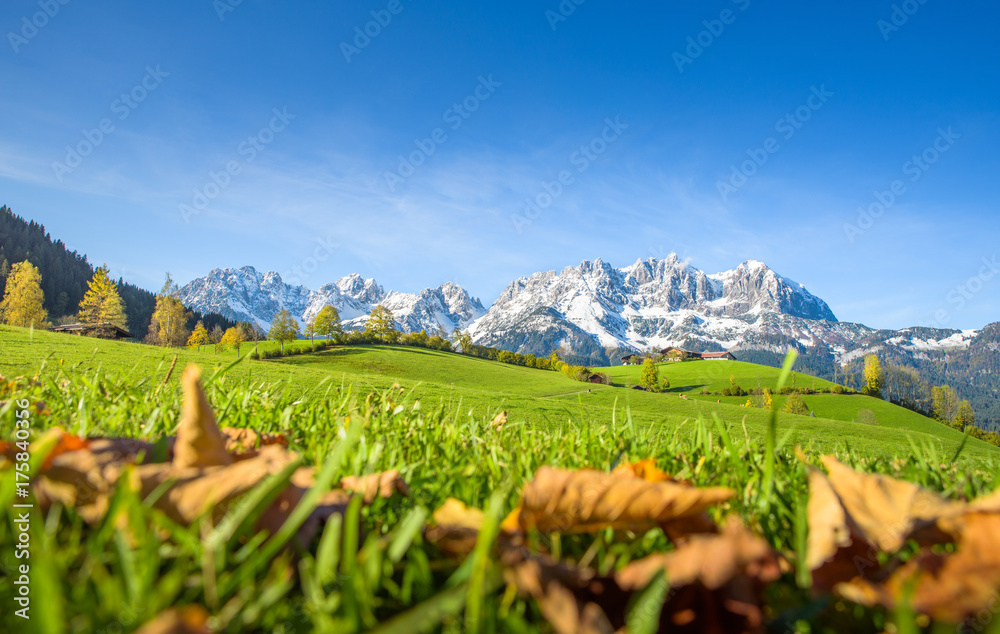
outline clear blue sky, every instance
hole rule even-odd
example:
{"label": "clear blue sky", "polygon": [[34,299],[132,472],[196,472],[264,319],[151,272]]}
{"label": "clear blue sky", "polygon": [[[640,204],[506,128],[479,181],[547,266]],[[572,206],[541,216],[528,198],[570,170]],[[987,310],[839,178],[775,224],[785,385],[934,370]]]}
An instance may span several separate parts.
{"label": "clear blue sky", "polygon": [[[709,273],[730,268],[746,259],[759,259],[827,300],[839,318],[893,329],[938,320],[942,326],[971,329],[1000,319],[1000,276],[982,264],[999,256],[1000,43],[995,35],[1000,9],[995,2],[911,2],[865,1],[811,3],[749,0],[687,3],[573,1],[549,1],[488,3],[411,0],[340,3],[212,0],[176,3],[51,0],[50,18],[37,0],[3,2],[0,60],[0,201],[128,280],[157,290],[167,270],[182,284],[217,267],[251,265],[284,273],[306,266],[300,281],[313,288],[354,271],[401,292],[455,280],[488,303],[514,278],[599,257],[617,266],[675,251]],[[878,203],[895,198],[878,217],[859,218],[858,209]],[[542,205],[525,212],[527,198]]]}

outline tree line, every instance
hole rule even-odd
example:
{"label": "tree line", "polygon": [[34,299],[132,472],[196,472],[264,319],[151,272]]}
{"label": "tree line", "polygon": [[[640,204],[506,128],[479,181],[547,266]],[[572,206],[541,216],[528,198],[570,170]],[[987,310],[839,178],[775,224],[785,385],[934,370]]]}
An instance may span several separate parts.
{"label": "tree line", "polygon": [[[86,256],[69,250],[61,240],[53,240],[41,224],[23,219],[5,205],[0,210],[0,291],[5,291],[8,279],[17,263],[28,262],[37,270],[39,278],[37,282],[42,295],[42,307],[45,311],[45,318],[34,321],[37,328],[49,324],[64,324],[78,321],[80,305],[98,271],[88,261]],[[115,281],[110,279],[108,269],[104,265],[102,275],[115,289],[123,304],[124,323],[119,325],[141,341],[146,339],[158,299],[156,294],[119,279]],[[220,315],[189,311],[186,327],[191,329],[199,319],[210,328],[217,325],[224,330],[236,324]]]}

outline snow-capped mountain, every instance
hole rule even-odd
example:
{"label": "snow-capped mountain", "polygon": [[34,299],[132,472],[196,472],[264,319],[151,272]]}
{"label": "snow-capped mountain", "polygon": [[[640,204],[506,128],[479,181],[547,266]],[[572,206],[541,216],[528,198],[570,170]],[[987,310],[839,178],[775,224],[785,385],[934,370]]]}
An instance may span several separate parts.
{"label": "snow-capped mountain", "polygon": [[463,329],[486,312],[479,299],[472,297],[461,287],[450,282],[414,294],[386,291],[374,280],[352,274],[314,290],[284,283],[276,272],[261,273],[249,265],[238,269],[215,269],[204,277],[194,280],[180,289],[179,299],[187,306],[205,312],[215,312],[233,320],[252,322],[267,330],[275,315],[286,308],[301,325],[313,317],[326,305],[334,305],[346,329],[361,328],[374,307],[380,303],[392,311],[401,329],[407,332],[425,330],[436,334],[441,328],[449,333],[456,328]]}
{"label": "snow-capped mountain", "polygon": [[451,282],[415,294],[387,291],[374,280],[352,274],[313,290],[284,283],[276,272],[259,273],[252,267],[217,269],[181,288],[180,299],[189,307],[268,328],[275,314],[285,307],[302,325],[328,304],[337,308],[346,329],[360,329],[378,303],[391,309],[402,331],[450,332],[455,328],[468,330],[476,343],[523,353],[544,355],[560,347],[573,362],[600,365],[617,362],[617,355],[674,346],[698,350],[731,350],[744,360],[778,365],[787,348],[795,346],[816,371],[851,362],[874,350],[909,363],[945,350],[966,350],[977,332],[944,329],[914,328],[898,331],[878,330],[863,325],[838,321],[828,305],[801,285],[752,259],[722,273],[708,274],[671,255],[664,259],[640,260],[625,268],[615,268],[599,259],[558,271],[540,272],[512,281],[487,312],[481,302]]}
{"label": "snow-capped mountain", "polygon": [[[469,330],[477,343],[535,354],[561,346],[573,355],[597,359],[609,350],[636,351],[673,345],[713,349],[731,348],[739,343],[746,334],[775,330],[812,337],[836,330],[838,321],[827,304],[799,284],[772,271],[761,262],[748,261],[729,271],[708,275],[672,254],[664,260],[651,259],[616,269],[599,259],[561,270],[537,273],[510,283],[484,317],[476,321]],[[823,333],[812,332],[818,327]]]}

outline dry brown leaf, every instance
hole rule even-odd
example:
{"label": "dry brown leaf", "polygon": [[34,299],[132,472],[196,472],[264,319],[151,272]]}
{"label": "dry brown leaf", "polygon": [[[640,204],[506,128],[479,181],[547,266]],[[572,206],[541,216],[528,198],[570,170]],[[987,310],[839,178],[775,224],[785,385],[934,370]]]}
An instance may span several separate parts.
{"label": "dry brown leaf", "polygon": [[214,415],[199,382],[200,370],[196,365],[188,365],[181,378],[184,394],[182,419],[178,428],[174,452],[173,464],[179,469],[190,467],[206,467],[232,464],[233,459],[226,450],[226,441],[217,426]]}
{"label": "dry brown leaf", "polygon": [[[504,577],[508,584],[513,585],[521,595],[534,599],[545,618],[557,634],[609,634],[615,631],[612,620],[619,626],[624,625],[624,609],[628,596],[616,587],[613,580],[601,578],[591,569],[571,567],[543,555],[532,554],[524,549],[510,547],[501,554],[501,562],[504,567]],[[610,610],[613,616],[609,618],[605,610]]]}
{"label": "dry brown leaf", "polygon": [[964,518],[963,531],[956,551],[952,554],[923,553],[899,568],[883,584],[857,578],[836,587],[836,592],[845,598],[864,605],[877,605],[893,609],[903,600],[909,590],[913,592],[910,599],[913,609],[938,621],[958,623],[977,616],[985,609],[992,615],[1000,585],[1000,514],[971,512]]}
{"label": "dry brown leaf", "polygon": [[[594,470],[571,471],[542,466],[537,472],[533,480],[525,486],[516,520],[519,530],[537,529],[542,532],[591,532],[608,527],[623,530],[644,530],[659,526],[674,538],[690,533],[714,531],[715,526],[704,512],[708,507],[730,499],[735,493],[728,488],[698,488],[671,482],[650,482],[636,478],[625,478]],[[514,519],[509,517],[504,526],[513,526]]]}
{"label": "dry brown leaf", "polygon": [[783,561],[767,542],[755,536],[735,517],[730,517],[720,535],[695,535],[673,552],[651,555],[631,563],[615,575],[616,582],[624,590],[639,590],[647,586],[658,571],[664,570],[671,589],[661,615],[661,630],[699,632],[752,632],[761,630],[763,623],[763,591],[766,585],[781,577],[783,570]]}
{"label": "dry brown leaf", "polygon": [[54,459],[58,456],[65,453],[87,448],[89,444],[87,440],[67,432],[62,432],[59,440],[55,447],[48,453],[40,469],[44,470],[50,467]]}
{"label": "dry brown leaf", "polygon": [[491,429],[499,429],[503,427],[507,422],[507,411],[503,411],[495,416],[495,417],[488,426]]}
{"label": "dry brown leaf", "polygon": [[[225,448],[225,437],[218,429],[198,380],[198,370],[192,366],[183,374],[184,414],[176,439],[167,438],[167,447],[173,446],[173,462],[134,465],[138,455],[150,455],[155,446],[142,440],[118,438],[96,438],[85,441],[87,446],[78,448],[80,442],[62,437],[60,448],[33,484],[41,507],[46,508],[56,501],[74,508],[90,523],[98,522],[106,514],[110,497],[119,480],[128,471],[130,485],[143,497],[164,486],[153,505],[177,523],[190,524],[207,512],[214,521],[219,520],[236,500],[269,476],[278,473],[299,457],[285,449],[281,438],[250,432],[239,437],[262,441],[263,447],[231,457]],[[292,481],[260,516],[256,528],[275,532],[314,483],[314,469],[298,469]],[[350,498],[344,490],[326,492],[299,532],[300,541],[308,543],[325,519],[335,513],[343,513]],[[359,484],[374,496],[387,490],[405,490],[405,484],[390,472]]]}
{"label": "dry brown leaf", "polygon": [[253,430],[244,428],[224,427],[219,430],[225,441],[225,447],[227,452],[242,454],[253,453],[259,446],[278,445],[288,447],[288,439],[282,434],[260,433]]}
{"label": "dry brown leaf", "polygon": [[912,483],[898,480],[885,475],[859,473],[828,456],[822,459],[830,475],[814,471],[810,472],[810,498],[807,511],[809,530],[807,550],[807,564],[813,572],[814,589],[827,592],[837,584],[858,576],[873,575],[878,568],[878,553],[895,553],[910,537],[920,537],[926,544],[942,541],[940,533],[935,527],[941,519],[954,516],[962,507]]}
{"label": "dry brown leaf", "polygon": [[162,612],[137,630],[135,634],[206,634],[210,632],[207,626],[208,614],[205,609],[197,605],[191,605],[180,608],[171,608]]}
{"label": "dry brown leaf", "polygon": [[671,475],[659,469],[656,465],[655,460],[650,458],[638,461],[634,463],[626,462],[615,468],[612,473],[620,477],[634,477],[651,482],[676,481]]}
{"label": "dry brown leaf", "polygon": [[484,512],[478,508],[468,507],[462,502],[454,498],[448,498],[442,506],[434,512],[432,516],[436,526],[426,527],[425,534],[426,539],[436,545],[443,552],[452,556],[465,555],[472,552],[485,516]]}
{"label": "dry brown leaf", "polygon": [[[289,464],[297,460],[297,456],[278,446],[269,446],[261,449],[255,457],[228,465],[180,468],[170,463],[136,465],[131,473],[135,487],[144,498],[169,480],[174,483],[156,501],[154,505],[174,521],[185,524],[189,524],[206,512],[211,511],[213,519],[217,521],[228,511],[229,505],[240,496],[256,486],[268,476],[278,473]],[[301,490],[295,500],[301,496]]]}
{"label": "dry brown leaf", "polygon": [[364,476],[349,476],[342,478],[339,487],[362,495],[366,504],[370,504],[377,497],[388,498],[397,493],[404,496],[409,495],[409,487],[396,469],[384,472],[371,474]]}

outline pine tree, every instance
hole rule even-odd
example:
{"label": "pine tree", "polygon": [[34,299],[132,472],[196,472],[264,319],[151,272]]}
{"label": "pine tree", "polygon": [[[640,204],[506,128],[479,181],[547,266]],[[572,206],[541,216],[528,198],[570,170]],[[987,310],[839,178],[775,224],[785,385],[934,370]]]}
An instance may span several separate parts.
{"label": "pine tree", "polygon": [[44,294],[41,287],[41,276],[38,269],[28,261],[15,263],[6,279],[5,292],[0,308],[0,316],[7,325],[26,327],[33,326],[42,326],[47,318],[47,312],[43,306],[44,302]]}
{"label": "pine tree", "polygon": [[[95,270],[93,277],[88,284],[89,288],[79,306],[78,320],[84,324],[108,324],[124,329],[126,325],[125,307],[117,291],[116,284],[109,279],[107,264]],[[110,336],[110,331],[98,332],[99,336]]]}
{"label": "pine tree", "polygon": [[198,347],[199,351],[202,345],[210,343],[208,332],[202,321],[198,321],[194,330],[188,339],[187,344],[190,347]]}
{"label": "pine tree", "polygon": [[365,325],[366,331],[379,336],[381,342],[384,342],[386,336],[393,332],[396,332],[396,322],[391,310],[382,305],[379,305],[374,308]]}
{"label": "pine tree", "polygon": [[281,309],[275,316],[268,334],[270,339],[279,341],[281,346],[281,354],[284,355],[284,345],[286,341],[293,341],[299,333],[299,325],[292,317],[290,313],[287,309]]}
{"label": "pine tree", "polygon": [[340,322],[340,317],[338,312],[334,306],[330,305],[325,305],[317,315],[314,321],[315,333],[320,336],[326,336],[328,340],[332,336],[342,333],[343,329]]}

